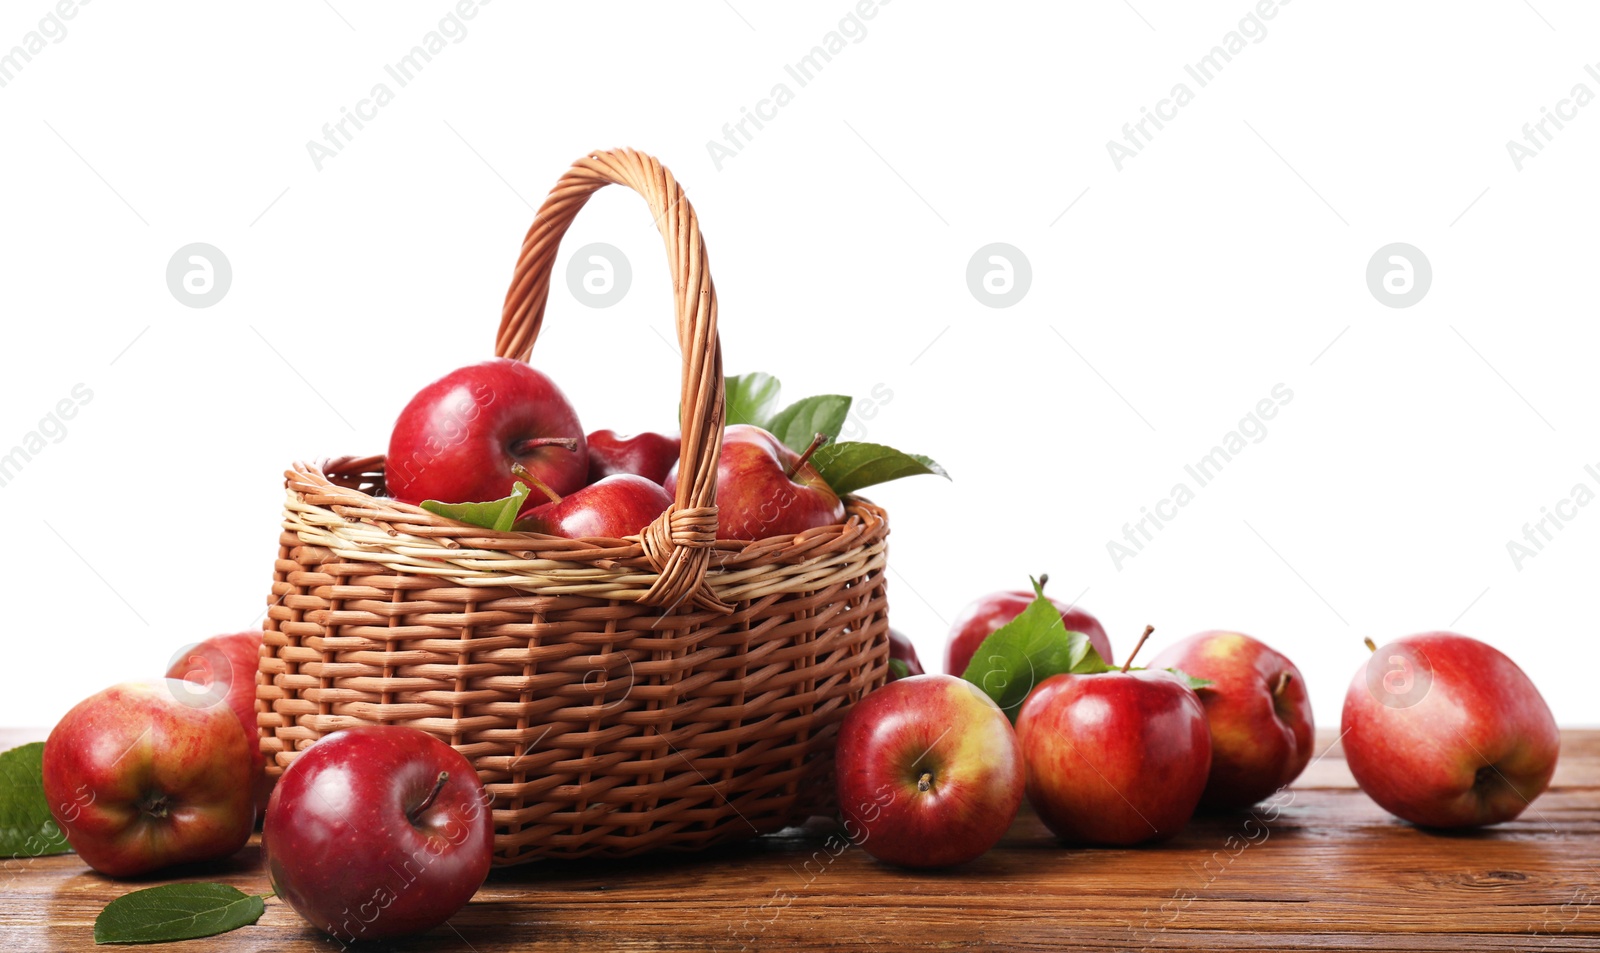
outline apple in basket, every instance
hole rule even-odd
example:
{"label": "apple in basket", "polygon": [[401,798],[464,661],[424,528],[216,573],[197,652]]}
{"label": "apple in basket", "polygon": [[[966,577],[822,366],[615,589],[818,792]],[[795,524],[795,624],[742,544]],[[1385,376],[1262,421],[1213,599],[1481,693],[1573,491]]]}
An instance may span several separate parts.
{"label": "apple in basket", "polygon": [[[797,454],[769,432],[753,425],[726,426],[717,471],[718,539],[749,540],[800,533],[810,529],[842,522],[846,514],[839,496],[810,462],[811,456],[826,439],[819,436],[803,454]],[[674,465],[665,483],[675,485],[678,471]]]}
{"label": "apple in basket", "polygon": [[679,459],[681,442],[678,437],[646,432],[631,436],[618,435],[615,431],[607,429],[593,432],[587,435],[589,462],[588,482],[592,484],[606,477],[618,474],[635,474],[664,485],[668,474]]}
{"label": "apple in basket", "polygon": [[254,825],[256,762],[226,698],[215,688],[177,679],[117,684],[78,703],[52,730],[42,752],[42,782],[49,809],[70,844],[87,865],[111,877],[132,877],[178,864],[220,859],[234,854],[247,843]]}
{"label": "apple in basket", "polygon": [[386,485],[392,498],[417,505],[425,500],[464,503],[498,499],[513,485],[513,465],[521,464],[560,494],[571,493],[587,484],[589,464],[583,429],[572,406],[550,378],[520,361],[498,358],[454,370],[417,393],[402,411],[392,433],[386,465]]}
{"label": "apple in basket", "polygon": [[281,777],[271,799],[263,828],[262,849],[273,890],[310,923],[343,943],[417,934],[442,924],[470,900],[488,875],[493,856],[493,825],[490,800],[472,765],[454,748],[418,729],[398,726],[360,726],[334,732],[302,751]]}
{"label": "apple in basket", "polygon": [[614,474],[564,496],[557,494],[530,472],[518,466],[518,476],[548,497],[548,501],[525,509],[515,523],[515,530],[574,538],[597,537],[620,539],[638,534],[671,505],[672,499],[661,485],[637,474],[623,473]]}

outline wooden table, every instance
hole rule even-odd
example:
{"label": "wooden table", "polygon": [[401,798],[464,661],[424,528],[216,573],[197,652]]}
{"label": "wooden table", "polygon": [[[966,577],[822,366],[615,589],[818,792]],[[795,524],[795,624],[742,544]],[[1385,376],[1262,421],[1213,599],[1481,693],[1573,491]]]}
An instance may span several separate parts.
{"label": "wooden table", "polygon": [[[958,872],[914,873],[886,868],[852,846],[834,856],[816,835],[797,831],[706,854],[607,862],[546,863],[495,872],[470,906],[432,934],[382,949],[455,951],[824,950],[1002,949],[1007,950],[1197,949],[1528,950],[1600,949],[1600,731],[1568,731],[1554,786],[1515,822],[1482,832],[1448,835],[1422,832],[1391,818],[1357,790],[1335,743],[1289,791],[1250,814],[1197,819],[1182,836],[1159,847],[1125,850],[1070,850],[1057,847],[1032,813],[1025,812],[999,847]],[[0,953],[91,949],[93,918],[106,902],[133,887],[99,877],[71,856],[15,861],[0,881]],[[148,949],[200,951],[324,951],[338,948],[274,899],[259,924],[221,937]],[[186,876],[229,883],[254,893],[268,890],[255,842],[231,862]],[[0,730],[0,747],[43,736]]]}

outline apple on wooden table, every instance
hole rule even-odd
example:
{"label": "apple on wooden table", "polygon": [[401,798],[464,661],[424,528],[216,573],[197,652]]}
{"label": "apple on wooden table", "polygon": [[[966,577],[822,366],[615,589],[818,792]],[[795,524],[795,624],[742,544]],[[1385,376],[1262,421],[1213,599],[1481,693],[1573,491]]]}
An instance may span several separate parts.
{"label": "apple on wooden table", "polygon": [[946,675],[923,675],[899,679],[872,693],[852,707],[840,727],[836,748],[837,794],[847,836],[877,859],[905,867],[949,867],[973,860],[996,844],[1012,823],[1023,797],[1024,773],[1019,743],[1003,711],[986,695],[964,680]]}
{"label": "apple on wooden table", "polygon": [[111,877],[132,877],[179,864],[221,859],[243,848],[253,830],[256,765],[237,718],[221,692],[178,679],[118,684],[79,702],[52,730],[42,752],[43,787],[50,811],[73,848],[87,865]]}
{"label": "apple on wooden table", "polygon": [[1388,812],[1422,827],[1454,828],[1496,824],[1517,818],[1548,786],[1557,763],[1561,738],[1553,715],[1532,681],[1510,658],[1484,642],[1451,632],[1432,632],[1398,639],[1374,650],[1352,679],[1344,703],[1341,726],[1346,760],[1360,787]]}
{"label": "apple on wooden table", "polygon": [[272,888],[306,920],[344,943],[417,934],[442,924],[471,899],[486,878],[493,858],[493,825],[489,799],[471,764],[458,751],[421,730],[397,726],[359,726],[331,733],[300,753],[280,778],[269,805],[261,839]]}
{"label": "apple on wooden table", "polygon": [[1302,674],[1287,658],[1254,638],[1236,632],[1210,631],[1193,635],[1161,651],[1150,664],[1150,668],[1174,668],[1211,683],[1198,693],[1206,712],[1212,748],[1210,775],[1200,802],[1203,808],[1226,811],[1251,806],[1292,782],[1307,767],[1314,744],[1314,725],[1309,697]]}

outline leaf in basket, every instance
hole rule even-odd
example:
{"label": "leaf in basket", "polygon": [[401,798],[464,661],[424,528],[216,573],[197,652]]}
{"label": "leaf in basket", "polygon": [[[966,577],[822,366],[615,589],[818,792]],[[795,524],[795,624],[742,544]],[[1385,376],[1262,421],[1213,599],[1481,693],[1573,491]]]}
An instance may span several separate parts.
{"label": "leaf in basket", "polygon": [[465,523],[501,532],[511,531],[530,491],[529,486],[518,481],[514,486],[511,495],[496,501],[476,503],[445,503],[433,500],[424,501],[420,506],[428,512]]}
{"label": "leaf in basket", "polygon": [[804,453],[818,432],[824,434],[832,441],[837,438],[848,416],[853,398],[841,395],[817,395],[794,402],[772,416],[765,427],[788,447],[798,453]]}
{"label": "leaf in basket", "polygon": [[138,890],[111,901],[95,919],[94,934],[96,944],[141,944],[194,939],[212,936],[256,923],[264,912],[264,897],[246,894],[232,886],[210,883],[176,883]]}
{"label": "leaf in basket", "polygon": [[1054,675],[1066,673],[1091,674],[1115,670],[1095,652],[1086,634],[1068,631],[1063,624],[1059,609],[1045,596],[1039,583],[1033,583],[1036,597],[1017,617],[991,634],[979,645],[962,677],[984,691],[1014,721],[1028,695],[1039,682]]}
{"label": "leaf in basket", "polygon": [[0,857],[33,857],[72,852],[51,814],[42,785],[42,761],[43,743],[36,742],[11,749],[0,755]]}
{"label": "leaf in basket", "polygon": [[905,453],[879,444],[848,441],[824,445],[814,453],[811,462],[831,487],[842,496],[876,484],[914,475],[933,474],[950,479],[945,470],[933,460],[925,456]]}
{"label": "leaf in basket", "polygon": [[[760,372],[755,372],[725,378],[725,424],[749,424],[766,428],[781,391],[781,383],[776,377]],[[807,443],[812,438],[808,434]]]}

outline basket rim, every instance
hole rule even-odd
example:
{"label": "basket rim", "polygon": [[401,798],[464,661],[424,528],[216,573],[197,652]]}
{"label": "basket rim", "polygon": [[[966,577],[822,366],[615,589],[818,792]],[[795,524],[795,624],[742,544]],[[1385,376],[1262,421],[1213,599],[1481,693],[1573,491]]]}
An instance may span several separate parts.
{"label": "basket rim", "polygon": [[[574,539],[530,533],[493,531],[432,514],[416,506],[335,482],[329,474],[342,477],[376,476],[381,471],[383,456],[367,456],[298,463],[285,472],[286,499],[282,526],[306,544],[323,546],[345,561],[386,566],[391,571],[463,585],[504,587],[561,594],[580,594],[628,602],[641,602],[660,572],[650,560],[643,537]],[[868,565],[885,562],[888,513],[864,497],[846,496],[846,521],[793,534],[748,541],[718,540],[708,546],[707,588],[724,600],[740,601],[826,585],[828,580],[857,575]]]}

